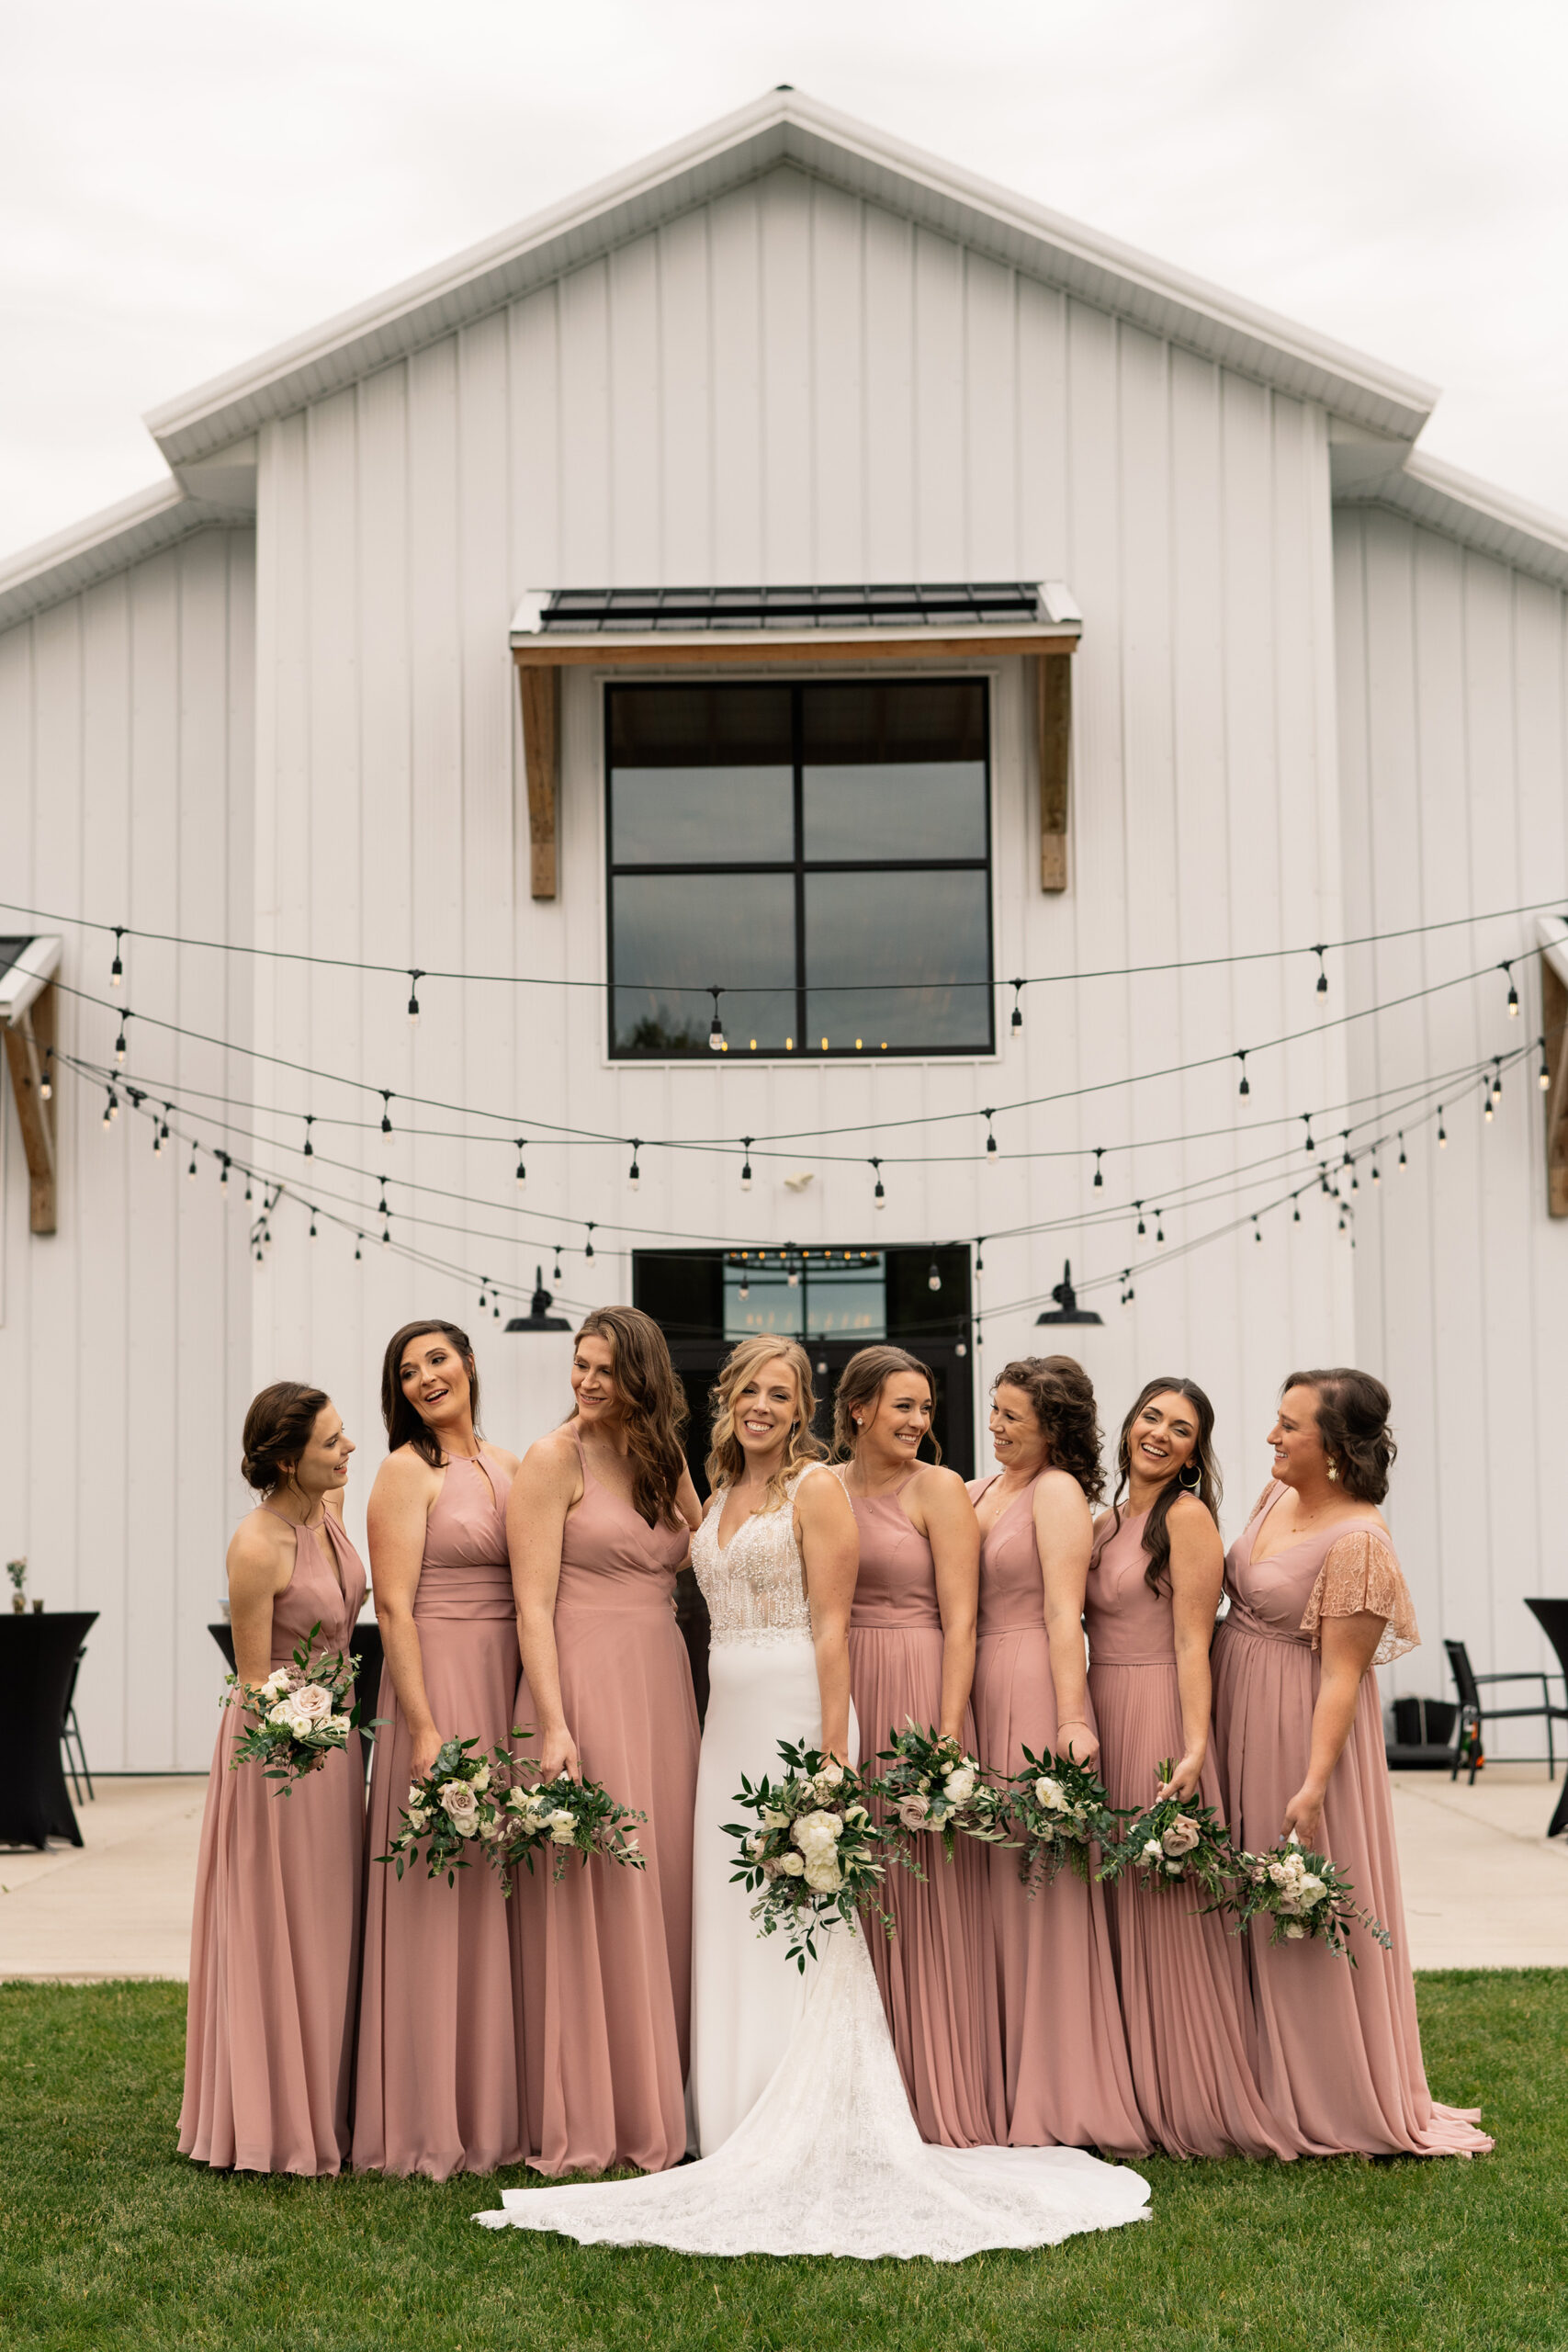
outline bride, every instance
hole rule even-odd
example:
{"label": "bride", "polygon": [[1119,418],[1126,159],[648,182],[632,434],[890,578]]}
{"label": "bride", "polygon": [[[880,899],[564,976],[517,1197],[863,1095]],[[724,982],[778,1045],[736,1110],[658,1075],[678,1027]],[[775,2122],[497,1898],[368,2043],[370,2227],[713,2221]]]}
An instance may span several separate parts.
{"label": "bride", "polygon": [[484,2225],[559,2232],[584,2243],[651,2244],[688,2253],[917,2256],[954,2262],[988,2247],[1031,2247],[1143,2218],[1149,2190],[1140,2176],[1075,2149],[944,2148],[922,2143],[910,2112],[863,1937],[838,1926],[818,1936],[824,1956],[802,1973],[784,1958],[784,1938],[759,1939],[744,1888],[731,1880],[738,1849],[722,1829],[741,1781],[778,1770],[778,1743],[788,1740],[856,1761],[858,1739],[850,1698],[847,1629],[859,1558],[853,1516],[841,1485],[822,1468],[808,1360],[796,1342],[763,1336],[740,1341],[720,1370],[707,1470],[713,1495],[692,1556],[712,1620],[711,1690],[696,1790],[690,2112],[701,2161],[629,2181],[505,2190],[502,2210],[475,2216]]}

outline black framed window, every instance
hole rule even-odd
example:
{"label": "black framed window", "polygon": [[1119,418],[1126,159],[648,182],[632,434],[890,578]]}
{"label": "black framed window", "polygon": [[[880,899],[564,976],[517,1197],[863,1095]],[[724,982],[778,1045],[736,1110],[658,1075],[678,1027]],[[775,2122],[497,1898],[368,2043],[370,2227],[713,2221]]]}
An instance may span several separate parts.
{"label": "black framed window", "polygon": [[990,894],[988,695],[984,679],[607,685],[606,694],[610,1051],[617,1058],[683,1057],[707,1051],[716,986],[727,1050],[770,1055],[982,1054],[994,1048]]}

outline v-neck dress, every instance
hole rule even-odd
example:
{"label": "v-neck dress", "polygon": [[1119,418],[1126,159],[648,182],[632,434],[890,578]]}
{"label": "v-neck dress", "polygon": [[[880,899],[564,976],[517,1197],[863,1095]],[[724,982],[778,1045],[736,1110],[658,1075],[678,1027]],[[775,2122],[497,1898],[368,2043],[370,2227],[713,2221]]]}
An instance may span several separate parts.
{"label": "v-neck dress", "polygon": [[[1121,2154],[1143,2151],[1149,2143],[1134,2091],[1117,1992],[1103,1890],[1064,1870],[1031,1900],[1021,1883],[1017,1851],[987,1847],[984,1853],[998,1985],[1008,2141],[1014,2145],[1092,2145]],[[1025,1746],[1037,1756],[1056,1746],[1057,1722],[1040,1558],[1032,1515],[1035,1482],[1014,1498],[982,1537],[974,1702],[980,1760],[998,1773],[1021,1770]],[[978,1501],[994,1479],[973,1481],[970,1495]]]}
{"label": "v-neck dress", "polygon": [[[1152,2138],[1168,2154],[1190,2157],[1296,2155],[1295,2137],[1272,2120],[1257,2080],[1256,2041],[1244,1950],[1221,1915],[1203,1912],[1204,1897],[1176,1889],[1155,1890],[1131,1871],[1105,1891],[1134,2089]],[[1147,1584],[1146,1512],[1108,1516],[1097,1534],[1088,1576],[1086,1620],[1090,1653],[1089,1679],[1100,1744],[1100,1773],[1113,1805],[1136,1812],[1155,1803],[1160,1763],[1180,1758],[1185,1743],[1176,1653],[1173,1600],[1168,1579],[1157,1593]],[[1201,1772],[1198,1798],[1224,1816],[1219,1776],[1211,1747]]]}
{"label": "v-neck dress", "polygon": [[[518,2031],[521,1941],[515,1914],[489,1865],[477,1856],[450,1886],[445,1878],[383,1864],[412,1781],[413,1741],[388,1667],[383,1672],[369,1802],[368,1886],[354,2134],[354,2166],[444,2179],[461,2170],[482,2172],[524,2159],[525,2131]],[[480,1754],[509,1745],[520,1664],[505,1523],[511,1477],[494,1456],[450,1458],[430,1510],[412,1612],[431,1713],[444,1738],[477,1738]]]}
{"label": "v-neck dress", "polygon": [[[253,1761],[232,1770],[233,1752],[246,1720],[234,1703],[222,1712],[209,1778],[195,1890],[180,2151],[215,2167],[311,2175],[336,2174],[348,2156],[350,2083],[359,1972],[364,1836],[364,1770],[358,1733],[286,1792]],[[336,1518],[329,1511],[319,1529],[295,1528],[295,1567],[273,1606],[270,1668],[284,1668],[318,1623],[311,1657],[345,1651],[367,1591],[364,1566]]]}
{"label": "v-neck dress", "polygon": [[[1355,1900],[1383,1922],[1393,1939],[1390,1951],[1351,1927],[1357,1968],[1329,1955],[1316,1939],[1271,1945],[1260,1927],[1247,1936],[1261,2090],[1275,2118],[1309,2154],[1473,2154],[1494,2144],[1476,2126],[1480,2112],[1434,2103],[1423,2066],[1405,1928],[1378,1683],[1369,1669],[1359,1686],[1352,1728],[1330,1779],[1323,1808],[1322,1847],[1354,1883]],[[1236,1838],[1256,1852],[1280,1841],[1285,1808],[1306,1777],[1321,1671],[1321,1619],[1375,1612],[1406,1648],[1417,1638],[1407,1589],[1387,1533],[1371,1516],[1303,1535],[1260,1561],[1252,1557],[1258,1532],[1286,1487],[1272,1481],[1226,1559],[1225,1586],[1232,1608],[1214,1635],[1214,1754],[1225,1815]]]}
{"label": "v-neck dress", "polygon": [[[636,1829],[645,1870],[573,1859],[558,1883],[546,1868],[522,1876],[514,1894],[524,1939],[524,2023],[531,2164],[549,2175],[628,2165],[655,2172],[681,2163],[688,2146],[684,2093],[690,2005],[693,1836],[699,1734],[689,1660],[674,1611],[675,1577],[692,1541],[686,1523],[651,1525],[590,1470],[577,1437],[584,1492],[566,1518],[554,1623],[564,1715],[586,1776],[648,1817]],[[513,1720],[525,1727],[538,1723],[525,1683]]]}
{"label": "v-neck dress", "polygon": [[[923,2140],[959,2148],[996,2144],[1006,2139],[996,1976],[984,1854],[975,1841],[960,1838],[950,1861],[937,1838],[922,1839],[923,1882],[900,1866],[890,1869],[883,1886],[896,1929],[892,1940],[874,1927],[866,1937],[904,2084]],[[908,1516],[901,1498],[908,1478],[890,1493],[851,1497],[861,1548],[848,1639],[852,1691],[866,1769],[911,1719],[921,1729],[935,1729],[940,1713],[944,1641],[931,1544]],[[966,1749],[976,1750],[976,1724],[967,1709],[961,1735]]]}

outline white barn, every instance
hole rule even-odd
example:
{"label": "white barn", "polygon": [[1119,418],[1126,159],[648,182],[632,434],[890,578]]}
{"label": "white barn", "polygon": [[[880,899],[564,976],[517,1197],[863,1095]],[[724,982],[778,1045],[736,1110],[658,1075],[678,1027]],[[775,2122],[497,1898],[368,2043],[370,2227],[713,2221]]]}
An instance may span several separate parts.
{"label": "white barn", "polygon": [[[1402,1450],[1391,1511],[1427,1636],[1401,1687],[1442,1691],[1441,1634],[1464,1637],[1480,1667],[1548,1662],[1523,1596],[1562,1587],[1551,1498],[1568,1299],[1567,1188],[1551,1189],[1563,998],[1550,960],[1565,874],[1568,528],[1420,455],[1433,390],[784,90],[152,417],[171,479],[0,572],[0,1016],[8,1012],[0,1351],[11,1408],[0,1539],[49,1603],[99,1611],[77,1703],[95,1764],[149,1771],[206,1764],[220,1666],[212,1640],[247,1397],[280,1374],[326,1385],[358,1438],[351,1525],[379,1453],[378,1359],[397,1321],[427,1311],[467,1320],[479,1344],[491,1435],[518,1449],[567,1408],[565,1335],[524,1329],[537,1264],[559,1313],[636,1295],[664,1318],[695,1391],[735,1329],[804,1323],[829,1370],[867,1335],[909,1333],[936,1360],[953,1458],[980,1465],[986,1384],[1009,1354],[1069,1347],[1095,1372],[1109,1434],[1146,1374],[1190,1372],[1216,1398],[1234,1527],[1261,1485],[1276,1386],[1297,1363],[1358,1361],[1389,1380]],[[1038,1328],[1066,1260],[1100,1323]]]}

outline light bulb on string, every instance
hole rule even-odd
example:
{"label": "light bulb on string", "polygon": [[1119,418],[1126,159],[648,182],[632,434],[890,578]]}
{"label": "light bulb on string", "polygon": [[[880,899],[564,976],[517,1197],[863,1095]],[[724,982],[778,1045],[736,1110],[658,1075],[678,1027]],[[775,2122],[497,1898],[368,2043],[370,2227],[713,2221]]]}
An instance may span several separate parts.
{"label": "light bulb on string", "polygon": [[1547,1060],[1544,1035],[1538,1041],[1541,1056],[1541,1059],[1538,1074],[1538,1083],[1540,1090],[1544,1091],[1550,1089],[1551,1081],[1550,1068]]}
{"label": "light bulb on string", "polygon": [[303,1114],[306,1130],[306,1134],[302,1150],[302,1157],[314,1157],[314,1148],[310,1132],[314,1120],[314,1114]]}
{"label": "light bulb on string", "polygon": [[381,1125],[382,1135],[389,1136],[394,1132],[389,1115],[389,1103],[392,1097],[391,1091],[388,1090],[377,1090],[381,1092],[384,1105]]}
{"label": "light bulb on string", "polygon": [[1494,1123],[1495,1114],[1494,1098],[1483,1080],[1483,1119],[1488,1124]]}
{"label": "light bulb on string", "polygon": [[1010,983],[1014,991],[1014,1002],[1011,1012],[1010,1027],[1011,1035],[1016,1037],[1022,1033],[1023,1023],[1020,998],[1024,980],[1016,979]]}
{"label": "light bulb on string", "polygon": [[1138,1211],[1137,1234],[1141,1238],[1146,1232],[1146,1227],[1143,1214],[1143,1202],[1140,1200],[1134,1203],[1134,1208]]}
{"label": "light bulb on string", "polygon": [[749,1272],[743,1268],[739,1287],[739,1298],[743,1301],[748,1299],[750,1295]]}
{"label": "light bulb on string", "polygon": [[1494,1057],[1494,1074],[1491,1085],[1491,1094],[1494,1102],[1501,1101],[1503,1091],[1501,1069],[1501,1057]]}
{"label": "light bulb on string", "polygon": [[983,1112],[988,1125],[986,1144],[987,1165],[994,1165],[998,1155],[998,1146],[993,1125],[995,1114],[994,1108],[989,1108]]}
{"label": "light bulb on string", "polygon": [[1408,1165],[1402,1129],[1398,1134],[1398,1139],[1400,1147],[1397,1166],[1399,1170],[1407,1171]]}
{"label": "light bulb on string", "polygon": [[115,1097],[112,1088],[107,1091],[105,1108],[101,1125],[107,1129],[111,1125],[115,1114]]}
{"label": "light bulb on string", "polygon": [[1319,969],[1315,985],[1315,993],[1320,996],[1327,995],[1328,986],[1325,963],[1325,945],[1321,944],[1314,947],[1313,951],[1318,958]]}
{"label": "light bulb on string", "polygon": [[1298,1224],[1302,1222],[1299,1200],[1294,1200],[1292,1209],[1292,1222]]}
{"label": "light bulb on string", "polygon": [[880,1212],[886,1208],[886,1189],[882,1179],[880,1159],[874,1158],[868,1162],[874,1169],[875,1179],[874,1189],[874,1210]]}
{"label": "light bulb on string", "polygon": [[1513,976],[1511,962],[1505,962],[1498,967],[1506,977],[1509,984],[1506,1003],[1507,1017],[1517,1019],[1519,1013],[1519,996]]}
{"label": "light bulb on string", "polygon": [[243,1199],[249,1204],[253,1199],[252,1178],[249,1170],[246,1170],[246,1182]]}
{"label": "light bulb on string", "polygon": [[1104,1148],[1094,1148],[1094,1159],[1095,1162],[1092,1187],[1096,1189],[1103,1188],[1103,1177],[1100,1164]]}
{"label": "light bulb on string", "polygon": [[595,1255],[592,1239],[592,1235],[595,1228],[593,1221],[588,1221],[586,1227],[587,1238],[584,1252],[585,1260],[592,1261]]}
{"label": "light bulb on string", "polygon": [[1252,1218],[1254,1228],[1254,1238],[1256,1242],[1260,1244],[1263,1238],[1258,1215],[1254,1213]]}
{"label": "light bulb on string", "polygon": [[1311,1114],[1302,1114],[1305,1130],[1304,1148],[1309,1156],[1314,1154],[1316,1148],[1313,1139]]}
{"label": "light bulb on string", "polygon": [[417,983],[423,974],[420,969],[410,969],[411,990],[407,1007],[407,1016],[412,1026],[417,1026],[420,1020],[420,1008],[417,993]]}
{"label": "light bulb on string", "polygon": [[1248,1097],[1251,1091],[1247,1070],[1247,1049],[1241,1049],[1235,1055],[1241,1066],[1241,1071],[1238,1093],[1243,1098]]}
{"label": "light bulb on string", "polygon": [[220,1164],[220,1189],[226,1193],[229,1182],[229,1156],[221,1152],[219,1156]]}
{"label": "light bulb on string", "polygon": [[361,1246],[364,1238],[362,1233],[356,1236],[356,1244],[354,1255],[355,1262],[362,1262],[362,1250]]}
{"label": "light bulb on string", "polygon": [[194,1182],[197,1175],[197,1146],[193,1143],[191,1159],[187,1170],[187,1180]]}
{"label": "light bulb on string", "polygon": [[632,1138],[632,1156],[627,1177],[628,1188],[635,1193],[640,1188],[640,1171],[638,1155],[640,1147],[638,1138]]}
{"label": "light bulb on string", "polygon": [[1381,1185],[1381,1170],[1374,1153],[1371,1162],[1371,1182],[1375,1185]]}
{"label": "light bulb on string", "polygon": [[53,1055],[53,1047],[46,1047],[39,1089],[40,1097],[45,1102],[52,1099],[53,1090],[51,1069]]}
{"label": "light bulb on string", "polygon": [[931,1262],[927,1279],[929,1291],[939,1294],[942,1286],[942,1277],[938,1262],[933,1259]]}
{"label": "light bulb on string", "polygon": [[384,1226],[383,1232],[380,1238],[383,1248],[390,1247],[391,1238],[389,1231],[389,1226]]}
{"label": "light bulb on string", "polygon": [[1448,1139],[1443,1123],[1443,1107],[1440,1103],[1438,1107],[1438,1123],[1437,1139],[1438,1147],[1447,1149]]}
{"label": "light bulb on string", "polygon": [[740,1189],[744,1193],[749,1193],[751,1188],[753,1180],[750,1156],[750,1148],[752,1137],[747,1136],[742,1138],[744,1149],[743,1164],[739,1181]]}
{"label": "light bulb on string", "polygon": [[983,1248],[984,1237],[978,1237],[976,1243],[976,1254],[975,1263],[975,1272],[977,1277],[984,1273]]}
{"label": "light bulb on string", "polygon": [[386,1180],[384,1176],[379,1179],[380,1190],[380,1196],[378,1200],[378,1212],[386,1221],[389,1216],[389,1209],[386,1195]]}
{"label": "light bulb on string", "polygon": [[308,1238],[312,1240],[318,1238],[317,1216],[318,1212],[312,1204],[310,1211],[310,1220]]}
{"label": "light bulb on string", "polygon": [[716,1052],[723,1051],[725,1045],[725,1037],[719,1007],[722,989],[712,986],[709,990],[713,1000],[713,1011],[708,1042],[710,1049]]}
{"label": "light bulb on string", "polygon": [[525,1187],[526,1172],[524,1159],[525,1139],[520,1137],[515,1140],[518,1156],[515,1172],[515,1182],[520,1191]]}
{"label": "light bulb on string", "polygon": [[121,945],[126,927],[114,926],[115,950],[110,971],[110,988],[118,990],[122,985],[124,969],[121,952]]}
{"label": "light bulb on string", "polygon": [[127,1055],[128,1043],[125,1026],[126,1014],[122,1012],[118,1033],[114,1048],[117,1064],[123,1069]]}
{"label": "light bulb on string", "polygon": [[498,1298],[492,1304],[492,1314],[493,1319],[501,1320],[501,1309]]}
{"label": "light bulb on string", "polygon": [[554,1250],[554,1265],[552,1280],[558,1284],[561,1283],[563,1277],[560,1258],[560,1246],[557,1244]]}
{"label": "light bulb on string", "polygon": [[1166,1238],[1163,1229],[1163,1223],[1160,1216],[1160,1213],[1156,1210],[1156,1243],[1163,1245]]}

